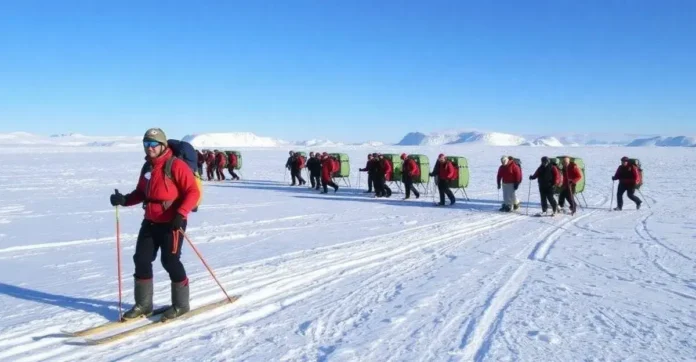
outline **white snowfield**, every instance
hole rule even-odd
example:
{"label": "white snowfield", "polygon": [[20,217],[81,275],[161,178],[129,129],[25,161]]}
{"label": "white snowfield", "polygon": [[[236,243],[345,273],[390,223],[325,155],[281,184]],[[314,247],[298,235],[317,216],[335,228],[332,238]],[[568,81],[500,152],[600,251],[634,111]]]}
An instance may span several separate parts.
{"label": "white snowfield", "polygon": [[[471,167],[470,203],[459,198],[454,207],[434,207],[431,194],[403,202],[398,192],[390,199],[375,199],[347,186],[325,196],[305,187],[289,187],[284,180],[286,150],[244,150],[243,182],[206,182],[201,211],[190,215],[188,233],[229,293],[242,295],[235,304],[108,345],[88,346],[82,338],[68,338],[63,334],[116,319],[118,314],[115,217],[108,198],[115,188],[127,193],[134,187],[143,159],[143,153],[111,148],[3,148],[0,157],[0,276],[0,361],[619,361],[696,361],[696,216],[689,208],[693,203],[696,156],[692,148],[655,148],[583,147],[561,148],[454,146],[429,148],[387,146],[381,151],[425,153],[433,160],[439,152],[468,157]],[[573,217],[539,218],[524,216],[530,175],[542,155],[559,156],[567,152],[583,158],[587,165],[587,204]],[[645,169],[644,204],[639,212],[627,198],[623,212],[609,212],[613,173],[621,156],[640,157]],[[495,176],[501,154],[512,154],[522,159],[525,178],[517,193],[524,205],[520,213],[499,214]],[[132,305],[132,256],[142,215],[140,206],[120,210],[125,310]],[[192,308],[222,299],[222,293],[188,245],[183,246],[183,258],[190,279]],[[158,259],[155,263],[155,305],[169,304],[169,280]],[[354,186],[360,177],[364,191],[366,176],[358,173],[368,149],[349,149]],[[532,182],[530,215],[539,211],[538,191]]]}

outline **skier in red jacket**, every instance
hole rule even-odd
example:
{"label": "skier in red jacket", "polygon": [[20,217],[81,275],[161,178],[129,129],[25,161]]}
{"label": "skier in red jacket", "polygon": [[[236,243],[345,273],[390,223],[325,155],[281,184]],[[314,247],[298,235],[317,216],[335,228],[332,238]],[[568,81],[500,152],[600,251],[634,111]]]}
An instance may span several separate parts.
{"label": "skier in red jacket", "polygon": [[571,213],[572,216],[576,211],[575,192],[576,186],[582,179],[582,173],[579,167],[573,162],[571,162],[569,157],[565,157],[563,160],[562,181],[562,188],[559,197],[559,207],[561,212],[565,212],[564,207],[565,201],[568,201]]}
{"label": "skier in red jacket", "polygon": [[196,150],[197,154],[197,168],[198,174],[202,180],[203,174],[203,165],[205,162],[205,156],[200,150]]}
{"label": "skier in red jacket", "polygon": [[240,179],[238,175],[234,171],[238,164],[238,159],[236,154],[232,152],[231,151],[228,155],[227,166],[228,171],[230,174],[232,178],[232,180],[238,180]]}
{"label": "skier in red jacket", "polygon": [[334,167],[334,163],[330,156],[325,152],[322,155],[322,161],[321,174],[323,190],[321,193],[324,194],[328,193],[328,189],[327,186],[330,186],[334,188],[334,192],[338,192],[339,186],[333,182],[332,177],[333,173],[335,172]]}
{"label": "skier in red jacket", "polygon": [[622,210],[623,204],[623,194],[627,192],[628,198],[636,204],[636,208],[640,209],[642,202],[635,194],[636,186],[641,183],[641,177],[640,172],[637,166],[630,163],[630,159],[627,157],[622,157],[621,164],[617,169],[615,174],[612,178],[613,181],[619,180],[619,184],[617,192],[617,206],[614,210],[618,211]]}
{"label": "skier in red jacket", "polygon": [[498,189],[503,189],[503,199],[504,201],[500,211],[508,212],[519,209],[519,201],[516,195],[516,192],[522,179],[522,173],[520,168],[511,156],[503,156],[501,159],[501,165],[499,168],[497,176],[497,183]]}
{"label": "skier in red jacket", "polygon": [[226,178],[224,174],[224,169],[226,168],[227,162],[227,158],[224,152],[216,150],[215,151],[215,159],[216,169],[215,167],[217,179],[219,181],[224,181]]}
{"label": "skier in red jacket", "polygon": [[384,158],[383,154],[378,154],[374,166],[374,172],[373,179],[375,190],[375,198],[387,197],[387,198],[391,197],[392,193],[391,188],[385,183],[392,178],[393,168],[389,160]]}
{"label": "skier in red jacket", "polygon": [[215,155],[212,151],[208,150],[205,157],[206,169],[207,177],[208,181],[212,181],[214,178],[215,170],[216,166],[215,159]]}
{"label": "skier in red jacket", "polygon": [[408,157],[404,152],[400,157],[403,162],[402,171],[402,181],[404,185],[405,191],[405,195],[404,200],[409,199],[412,191],[415,196],[417,200],[420,196],[420,194],[413,184],[413,180],[420,175],[420,170],[417,164],[414,159]]}
{"label": "skier in red jacket", "polygon": [[189,311],[189,284],[185,269],[180,260],[183,237],[182,231],[186,230],[188,214],[196,205],[200,197],[194,174],[183,160],[176,158],[171,162],[171,180],[165,173],[165,166],[174,155],[167,145],[167,139],[162,129],[154,128],[146,132],[143,139],[144,150],[147,157],[135,190],[124,196],[117,191],[109,197],[112,206],[131,206],[142,203],[145,211],[144,219],[139,232],[133,258],[135,265],[135,283],[134,294],[136,304],[123,315],[123,319],[132,319],[153,314],[153,278],[152,263],[160,248],[161,263],[170,276],[172,305],[163,315],[163,320],[175,318]]}
{"label": "skier in red jacket", "polygon": [[457,171],[451,161],[446,159],[445,154],[440,154],[436,163],[430,176],[436,177],[436,181],[438,186],[440,197],[440,201],[439,206],[445,206],[445,196],[446,194],[450,201],[450,205],[454,204],[456,200],[454,195],[449,186],[449,182],[456,179],[457,175]]}

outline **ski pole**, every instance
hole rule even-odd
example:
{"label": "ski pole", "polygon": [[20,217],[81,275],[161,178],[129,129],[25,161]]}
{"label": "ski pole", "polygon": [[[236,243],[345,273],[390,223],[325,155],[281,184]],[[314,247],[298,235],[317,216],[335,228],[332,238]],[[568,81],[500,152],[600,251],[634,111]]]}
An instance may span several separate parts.
{"label": "ski pole", "polygon": [[[119,321],[121,321],[123,317],[122,310],[122,292],[121,259],[120,236],[120,226],[119,207],[115,205],[116,230],[117,262],[118,284],[118,293],[119,301],[118,305],[119,315]],[[116,189],[116,194],[119,191]]]}
{"label": "ski pole", "polygon": [[526,215],[528,215],[530,199],[531,195],[531,180],[529,180],[528,198],[526,211]]}
{"label": "ski pole", "polygon": [[233,303],[234,301],[229,295],[222,285],[220,283],[212,270],[204,259],[203,257],[183,229],[184,228],[180,228],[179,230],[197,255],[209,272],[215,281],[221,289],[230,303]]}
{"label": "ski pole", "polygon": [[647,200],[640,189],[636,190],[638,191],[646,204],[651,211],[651,209],[650,203],[647,202]]}
{"label": "ski pole", "polygon": [[612,184],[611,199],[610,204],[609,211],[612,211],[613,202],[614,194],[614,190],[615,182],[613,179]]}

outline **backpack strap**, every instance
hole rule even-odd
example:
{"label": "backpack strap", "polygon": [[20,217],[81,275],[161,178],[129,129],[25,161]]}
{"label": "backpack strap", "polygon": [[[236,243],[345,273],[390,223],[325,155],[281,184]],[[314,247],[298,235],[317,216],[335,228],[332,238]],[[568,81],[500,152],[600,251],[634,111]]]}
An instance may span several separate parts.
{"label": "backpack strap", "polygon": [[172,166],[174,161],[176,157],[171,157],[166,161],[164,169],[165,175],[168,178],[173,180],[172,170]]}

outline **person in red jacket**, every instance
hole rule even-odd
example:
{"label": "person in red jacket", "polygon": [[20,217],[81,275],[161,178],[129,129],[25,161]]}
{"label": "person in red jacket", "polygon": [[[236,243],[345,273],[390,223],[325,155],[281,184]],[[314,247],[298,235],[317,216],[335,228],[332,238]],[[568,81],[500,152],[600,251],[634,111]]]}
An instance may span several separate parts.
{"label": "person in red jacket", "polygon": [[228,171],[230,174],[232,178],[232,180],[238,180],[240,179],[238,175],[234,171],[238,164],[238,159],[236,154],[232,152],[231,151],[228,155],[227,166]]}
{"label": "person in red jacket", "polygon": [[413,179],[420,175],[420,170],[417,164],[414,159],[408,157],[404,152],[400,157],[403,162],[402,171],[402,181],[404,185],[405,189],[405,195],[404,200],[409,199],[412,191],[415,196],[417,200],[420,196],[420,194],[413,184]]}
{"label": "person in red jacket", "polygon": [[[183,235],[187,225],[187,216],[196,205],[200,197],[194,174],[183,160],[174,157],[172,152],[167,146],[167,139],[162,129],[152,128],[145,133],[143,140],[146,162],[143,167],[135,190],[124,196],[117,191],[109,197],[112,206],[132,206],[142,203],[144,210],[144,220],[141,225],[137,240],[133,258],[135,266],[135,286],[134,291],[135,305],[123,315],[123,319],[132,319],[151,315],[153,310],[153,275],[152,264],[159,250],[162,265],[168,273],[171,281],[171,292],[172,302],[171,307],[164,312],[162,319],[172,319],[189,312],[189,284],[185,269],[180,260]],[[166,164],[171,164],[171,179],[165,173]]]}
{"label": "person in red jacket", "polygon": [[641,177],[640,172],[637,166],[630,163],[630,159],[627,157],[622,157],[621,164],[617,169],[615,174],[612,178],[613,181],[619,180],[619,184],[617,192],[617,206],[614,210],[618,211],[622,210],[623,204],[623,194],[627,192],[628,194],[628,198],[636,204],[636,208],[640,209],[642,202],[635,194],[636,186],[641,183]]}
{"label": "person in red jacket", "polygon": [[331,186],[334,188],[334,192],[338,192],[339,186],[333,182],[332,177],[333,173],[335,172],[334,167],[334,163],[330,156],[325,152],[324,152],[321,159],[322,161],[321,174],[323,190],[321,193],[324,194],[328,193],[328,189],[327,186]]}
{"label": "person in red jacket", "polygon": [[532,180],[537,179],[541,199],[542,211],[538,216],[547,215],[548,205],[550,202],[552,209],[550,216],[554,216],[557,211],[557,203],[554,197],[554,188],[561,185],[561,175],[555,163],[551,163],[548,157],[545,156],[541,158],[541,164],[533,175],[530,175],[529,179]]}
{"label": "person in red jacket", "polygon": [[205,161],[206,165],[206,169],[208,181],[212,181],[214,178],[215,170],[216,166],[215,159],[215,155],[211,150],[207,151]]}
{"label": "person in red jacket", "polygon": [[503,204],[500,211],[508,212],[519,209],[519,201],[516,195],[516,192],[522,179],[522,173],[520,168],[511,156],[503,156],[501,159],[501,165],[499,168],[497,176],[497,183],[498,189],[503,189]]}
{"label": "person in red jacket", "polygon": [[392,194],[392,190],[387,184],[387,182],[392,180],[393,172],[393,166],[390,160],[385,158],[383,154],[379,154],[376,163],[375,174],[374,179],[375,177],[375,185],[379,184],[379,188],[375,195],[376,198],[385,197],[389,198]]}
{"label": "person in red jacket", "polygon": [[454,195],[449,186],[449,182],[457,178],[457,171],[453,164],[450,160],[447,160],[445,154],[440,154],[436,163],[430,176],[436,177],[436,181],[439,189],[440,199],[439,206],[445,206],[445,196],[446,194],[450,201],[450,205],[454,204],[456,200]]}
{"label": "person in red jacket", "polygon": [[569,157],[565,157],[563,160],[562,183],[562,188],[559,197],[559,205],[560,211],[564,212],[564,207],[565,201],[568,201],[571,213],[571,214],[575,214],[577,206],[575,200],[575,188],[578,182],[582,181],[582,173],[579,167],[573,162],[571,162]]}
{"label": "person in red jacket", "polygon": [[226,168],[227,162],[227,158],[225,153],[221,151],[215,150],[215,159],[216,169],[215,167],[217,179],[219,181],[224,181],[226,178],[224,174],[224,169]]}

